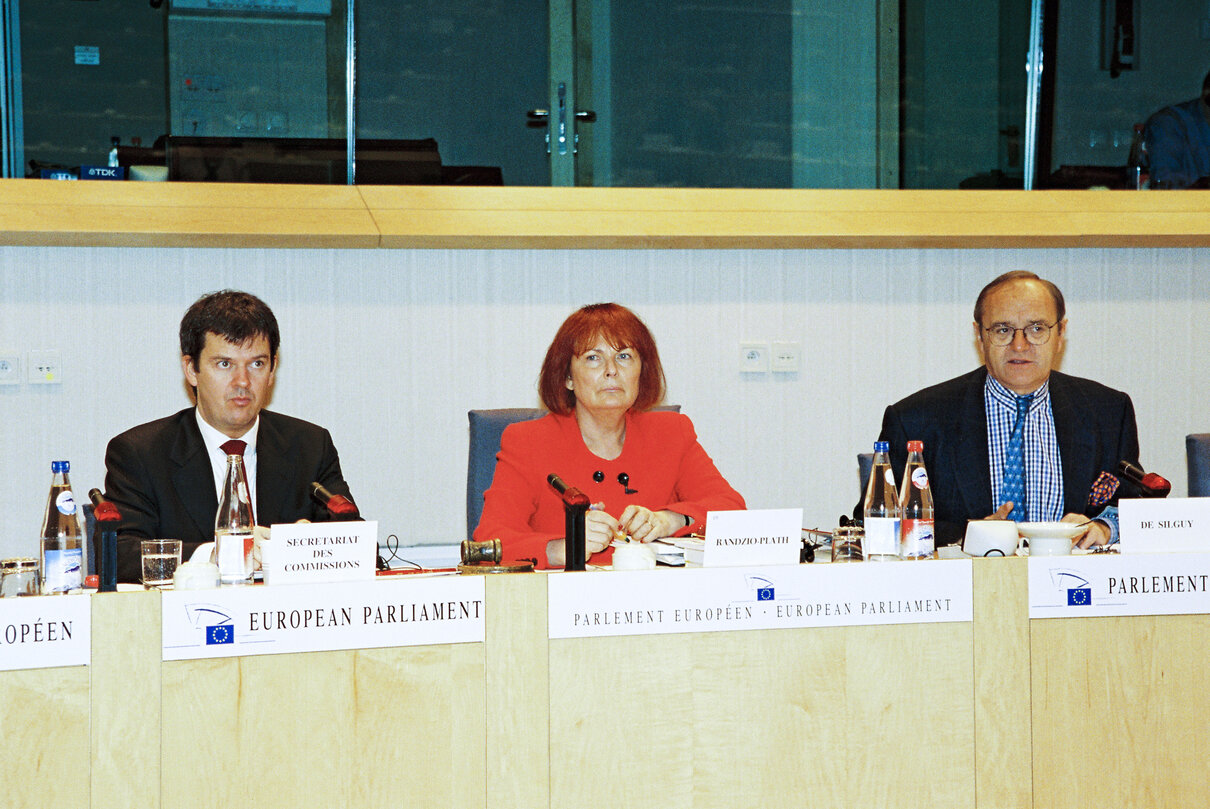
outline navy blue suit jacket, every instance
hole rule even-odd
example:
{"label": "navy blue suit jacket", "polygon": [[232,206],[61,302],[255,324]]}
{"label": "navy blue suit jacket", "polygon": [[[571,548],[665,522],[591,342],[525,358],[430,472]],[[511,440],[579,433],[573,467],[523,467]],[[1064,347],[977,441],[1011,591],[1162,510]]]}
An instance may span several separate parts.
{"label": "navy blue suit jacket", "polygon": [[[171,416],[132,428],[109,441],[106,453],[106,497],[116,505],[123,516],[118,539],[118,580],[137,583],[141,577],[140,540],[144,538],[175,538],[183,540],[183,559],[187,559],[199,544],[213,540],[217,495],[212,469],[195,416],[192,406]],[[304,519],[323,522],[332,516],[310,497],[310,482],[317,481],[333,493],[352,498],[341,472],[338,456],[329,432],[316,424],[268,411],[261,411],[257,440],[257,499],[255,513],[257,524],[265,526]]]}
{"label": "navy blue suit jacket", "polygon": [[[889,441],[891,464],[899,483],[906,463],[906,441],[923,440],[924,456],[934,500],[937,544],[961,542],[967,520],[983,518],[994,512],[988,452],[988,429],[984,403],[985,367],[925,389],[886,408],[879,440]],[[1052,412],[1062,465],[1064,513],[1082,513],[1093,517],[1103,508],[1088,506],[1089,490],[1102,471],[1115,473],[1120,459],[1138,463],[1139,446],[1133,405],[1128,395],[1087,379],[1051,372],[1049,379]]]}

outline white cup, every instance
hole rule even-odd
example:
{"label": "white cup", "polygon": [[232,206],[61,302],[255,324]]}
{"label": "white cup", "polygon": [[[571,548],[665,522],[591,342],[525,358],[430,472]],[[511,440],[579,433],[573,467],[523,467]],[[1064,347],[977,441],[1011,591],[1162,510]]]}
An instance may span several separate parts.
{"label": "white cup", "polygon": [[1030,556],[1053,556],[1070,555],[1072,548],[1072,540],[1067,537],[1033,537],[1028,539]]}
{"label": "white cup", "polygon": [[656,565],[656,553],[650,545],[636,542],[615,543],[612,559],[612,570],[632,570],[653,569]]}
{"label": "white cup", "polygon": [[1007,520],[968,520],[962,551],[971,556],[1015,556],[1019,540],[1017,523]]}

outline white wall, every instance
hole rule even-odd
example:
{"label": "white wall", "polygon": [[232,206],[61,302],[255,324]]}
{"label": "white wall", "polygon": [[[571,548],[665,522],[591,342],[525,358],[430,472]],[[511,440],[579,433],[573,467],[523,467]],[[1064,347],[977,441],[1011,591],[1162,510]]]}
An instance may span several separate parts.
{"label": "white wall", "polygon": [[[706,449],[753,507],[803,506],[807,526],[829,526],[856,501],[855,454],[875,440],[884,404],[976,365],[970,327],[972,301],[982,284],[1004,270],[1029,267],[1058,282],[1069,298],[1070,333],[1063,369],[1129,391],[1138,410],[1143,464],[1172,478],[1177,493],[1185,493],[1184,435],[1210,429],[1210,283],[1207,279],[1208,249],[692,251],[392,251],[62,248],[0,248],[0,353],[55,347],[63,353],[62,385],[0,387],[0,471],[8,489],[0,516],[0,557],[33,554],[53,458],[70,459],[77,496],[102,483],[104,445],[116,432],[187,406],[175,338],[180,316],[197,295],[228,286],[263,296],[279,317],[284,338],[273,408],[323,424],[333,432],[347,477],[364,512],[407,543],[459,541],[463,536],[468,409],[536,404],[535,381],[542,354],[562,318],[582,303],[617,299],[645,318],[659,340],[673,401],[694,419]],[[805,370],[796,376],[741,377],[736,367],[740,341],[801,340]]]}

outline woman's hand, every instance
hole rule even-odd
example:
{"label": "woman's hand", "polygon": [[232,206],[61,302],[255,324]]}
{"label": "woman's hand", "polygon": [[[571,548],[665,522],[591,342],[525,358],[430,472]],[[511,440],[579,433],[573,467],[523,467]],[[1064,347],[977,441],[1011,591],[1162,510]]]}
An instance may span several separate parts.
{"label": "woman's hand", "polygon": [[647,542],[671,536],[686,525],[684,516],[668,510],[654,512],[642,506],[631,504],[625,508],[619,520],[622,531],[638,541]]}
{"label": "woman's hand", "polygon": [[614,539],[624,537],[625,533],[618,520],[604,511],[602,503],[594,503],[585,514],[585,526],[586,554],[590,556],[603,550],[608,547]]}

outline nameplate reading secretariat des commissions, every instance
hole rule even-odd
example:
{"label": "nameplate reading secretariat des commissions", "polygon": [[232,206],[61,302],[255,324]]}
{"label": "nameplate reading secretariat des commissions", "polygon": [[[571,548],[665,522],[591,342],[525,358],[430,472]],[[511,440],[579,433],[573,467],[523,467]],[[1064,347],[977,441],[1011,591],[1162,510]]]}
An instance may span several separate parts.
{"label": "nameplate reading secretariat des commissions", "polygon": [[968,622],[972,620],[972,577],[970,560],[917,562],[743,567],[553,574],[548,579],[548,622],[550,638],[567,638],[788,628],[920,623]]}
{"label": "nameplate reading secretariat des commissions", "polygon": [[1030,618],[1057,618],[1180,614],[1210,614],[1210,554],[1157,553],[1153,554],[1102,554],[1078,556],[1030,557],[1028,573]]}
{"label": "nameplate reading secretariat des commissions", "polygon": [[264,581],[266,585],[363,580],[374,580],[376,572],[378,523],[374,521],[351,522],[289,523],[272,526],[271,539],[264,545],[263,556]]}
{"label": "nameplate reading secretariat des commissions", "polygon": [[0,598],[0,670],[12,670],[87,665],[90,661],[91,643],[91,596],[74,594],[63,596]]}
{"label": "nameplate reading secretariat des commissions", "polygon": [[163,660],[174,660],[402,646],[484,642],[484,585],[482,576],[429,578],[300,586],[250,586],[198,591],[164,591],[161,596]]}

